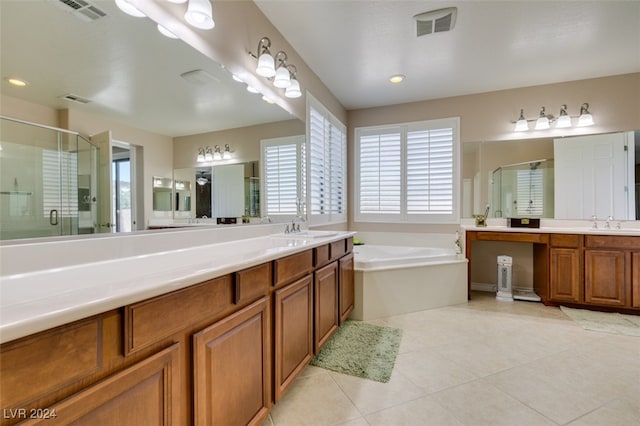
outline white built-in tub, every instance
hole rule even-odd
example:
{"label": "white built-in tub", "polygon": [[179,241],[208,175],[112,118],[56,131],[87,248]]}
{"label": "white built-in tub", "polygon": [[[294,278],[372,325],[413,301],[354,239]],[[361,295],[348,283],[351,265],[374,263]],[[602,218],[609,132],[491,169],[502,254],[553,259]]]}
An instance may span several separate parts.
{"label": "white built-in tub", "polygon": [[369,320],[467,302],[467,260],[459,255],[452,249],[428,247],[418,247],[375,245],[354,246],[355,264],[355,304],[351,318],[358,320]]}

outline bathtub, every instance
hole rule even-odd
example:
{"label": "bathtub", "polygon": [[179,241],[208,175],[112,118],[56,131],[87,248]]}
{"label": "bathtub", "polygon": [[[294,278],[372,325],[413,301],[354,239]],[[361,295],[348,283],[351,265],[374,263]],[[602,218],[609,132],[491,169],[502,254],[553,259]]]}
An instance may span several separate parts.
{"label": "bathtub", "polygon": [[376,245],[354,246],[355,266],[355,302],[351,318],[358,320],[369,320],[467,302],[467,260],[457,255],[454,250],[441,248]]}

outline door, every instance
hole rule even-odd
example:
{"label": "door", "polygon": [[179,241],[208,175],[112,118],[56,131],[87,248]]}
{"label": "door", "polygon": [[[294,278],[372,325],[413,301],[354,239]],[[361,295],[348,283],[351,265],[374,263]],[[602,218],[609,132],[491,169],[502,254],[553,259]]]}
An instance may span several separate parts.
{"label": "door", "polygon": [[114,227],[114,232],[129,232],[135,230],[135,220],[136,216],[135,207],[136,194],[135,189],[135,151],[129,144],[112,140],[112,155],[111,208],[111,222]]}
{"label": "door", "polygon": [[627,285],[625,285],[625,252],[617,250],[585,250],[585,303],[598,305],[619,306],[625,306],[627,298]]}
{"label": "door", "polygon": [[354,254],[350,253],[339,260],[339,268],[340,272],[339,283],[340,287],[339,298],[340,302],[339,306],[340,312],[340,325],[347,319],[349,314],[353,311],[355,298],[354,279]]}
{"label": "door", "polygon": [[99,171],[98,176],[99,200],[98,223],[97,232],[102,233],[109,233],[114,231],[115,227],[112,221],[112,194],[111,190],[112,174],[112,142],[111,131],[107,131],[91,136],[91,141],[95,143],[99,149]]}
{"label": "door", "polygon": [[580,303],[580,272],[581,268],[580,257],[580,250],[573,248],[550,248],[550,297],[553,301],[562,302],[569,302]]}
{"label": "door", "polygon": [[629,200],[634,198],[629,189],[628,174],[628,133],[607,134],[554,139],[555,175],[555,219],[588,219],[594,215],[599,219],[606,219],[611,215],[614,219],[625,220],[629,218]]}

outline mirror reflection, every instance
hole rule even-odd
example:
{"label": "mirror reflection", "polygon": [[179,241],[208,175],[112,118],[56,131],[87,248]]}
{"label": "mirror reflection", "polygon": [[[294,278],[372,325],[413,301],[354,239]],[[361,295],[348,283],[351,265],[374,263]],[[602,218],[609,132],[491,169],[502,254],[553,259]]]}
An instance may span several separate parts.
{"label": "mirror reflection", "polygon": [[640,220],[640,130],[600,135],[592,135],[571,137],[465,143],[463,147],[462,206],[463,217],[468,218],[483,213],[486,205],[490,206],[489,217],[535,217],[561,219],[590,219],[593,215],[604,220],[609,216],[621,220]]}
{"label": "mirror reflection", "polygon": [[196,219],[200,222],[205,223],[210,222],[220,224],[243,223],[250,223],[252,218],[260,218],[260,192],[259,161],[250,161],[242,163],[192,167],[174,170],[174,195],[176,202],[174,213],[174,219]]}

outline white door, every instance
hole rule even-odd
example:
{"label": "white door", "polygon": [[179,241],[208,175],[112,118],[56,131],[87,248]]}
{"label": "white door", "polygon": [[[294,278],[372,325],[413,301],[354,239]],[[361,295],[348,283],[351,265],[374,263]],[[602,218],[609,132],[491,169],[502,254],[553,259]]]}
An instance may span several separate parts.
{"label": "white door", "polygon": [[627,136],[626,132],[609,134],[562,138],[554,140],[555,174],[555,219],[589,219],[594,215],[599,219],[605,219],[611,216],[615,219],[625,220],[629,217],[627,171],[628,166]]}
{"label": "white door", "polygon": [[98,186],[99,192],[98,227],[97,232],[104,233],[108,233],[113,232],[114,228],[112,221],[112,192],[111,188],[112,176],[111,174],[112,170],[112,142],[111,131],[107,131],[91,136],[91,141],[95,143],[99,149],[99,161]]}

